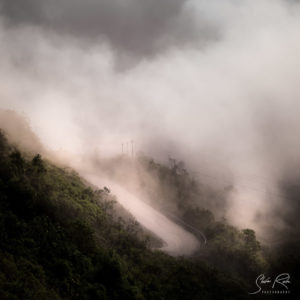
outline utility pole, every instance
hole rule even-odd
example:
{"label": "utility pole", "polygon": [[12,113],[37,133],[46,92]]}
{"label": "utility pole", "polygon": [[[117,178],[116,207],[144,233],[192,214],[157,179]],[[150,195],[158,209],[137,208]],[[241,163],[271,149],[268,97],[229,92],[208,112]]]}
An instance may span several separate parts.
{"label": "utility pole", "polygon": [[[122,155],[127,155],[132,157],[133,159],[134,157],[135,150],[134,147],[134,141],[132,140],[129,141],[121,143],[122,149]],[[130,148],[130,144],[131,146],[131,151]]]}
{"label": "utility pole", "polygon": [[132,139],[131,141],[131,149],[132,159],[134,156],[134,143]]}

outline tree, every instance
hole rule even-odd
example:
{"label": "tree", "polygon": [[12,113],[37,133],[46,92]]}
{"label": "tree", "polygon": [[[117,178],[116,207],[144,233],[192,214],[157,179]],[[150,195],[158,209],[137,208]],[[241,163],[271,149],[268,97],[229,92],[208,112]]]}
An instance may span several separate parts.
{"label": "tree", "polygon": [[245,229],[241,232],[243,233],[243,238],[246,244],[246,245],[251,251],[256,252],[259,250],[260,250],[260,245],[258,241],[256,239],[255,231],[250,229]]}
{"label": "tree", "polygon": [[46,169],[44,165],[44,163],[40,154],[36,154],[32,160],[32,164],[36,169],[38,173],[42,173],[46,171]]}

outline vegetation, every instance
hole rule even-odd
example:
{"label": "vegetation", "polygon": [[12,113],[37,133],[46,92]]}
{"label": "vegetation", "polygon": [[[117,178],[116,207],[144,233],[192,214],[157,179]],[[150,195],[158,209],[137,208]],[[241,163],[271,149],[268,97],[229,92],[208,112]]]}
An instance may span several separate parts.
{"label": "vegetation", "polygon": [[[227,223],[225,219],[220,221],[216,220],[212,212],[206,209],[201,205],[207,197],[214,202],[214,197],[218,196],[216,191],[212,190],[207,190],[193,179],[185,168],[183,163],[170,158],[168,165],[159,164],[143,156],[139,162],[147,169],[147,174],[152,174],[152,178],[159,178],[159,184],[156,188],[154,193],[149,189],[150,199],[163,199],[165,203],[163,207],[166,214],[178,222],[188,230],[192,231],[202,242],[205,236],[207,244],[195,255],[198,259],[203,260],[218,269],[231,274],[233,276],[251,282],[261,273],[268,268],[268,264],[265,258],[260,244],[256,239],[255,233],[252,229],[239,230]],[[162,204],[158,202],[158,207]]]}
{"label": "vegetation", "polygon": [[[74,171],[60,168],[43,159],[39,154],[31,156],[9,145],[4,134],[0,133],[0,299],[52,299],[120,299],[124,300],[145,299],[248,299],[249,283],[247,276],[257,276],[257,272],[266,267],[259,244],[256,240],[254,231],[247,229],[242,232],[223,222],[217,222],[210,212],[199,208],[193,209],[192,203],[188,199],[194,197],[196,186],[189,179],[188,174],[176,171],[171,167],[155,166],[149,162],[149,167],[159,173],[163,184],[177,186],[180,191],[175,192],[181,208],[183,208],[181,217],[195,228],[203,229],[208,239],[207,247],[203,249],[193,258],[174,258],[160,251],[149,250],[149,241],[145,235],[138,234],[139,230],[136,222],[126,222],[114,217],[113,202],[108,189],[94,190],[86,185]],[[187,206],[182,204],[181,199],[187,199]],[[183,186],[183,181],[189,188]]]}
{"label": "vegetation", "polygon": [[137,237],[134,230],[112,218],[107,204],[109,192],[102,190],[94,191],[83,183],[77,174],[69,170],[63,170],[43,160],[39,154],[31,158],[8,144],[3,133],[0,133],[0,140],[0,299],[144,299],[210,299],[222,294],[222,299],[242,298],[246,295],[242,283],[238,283],[202,263],[195,263],[186,259],[171,257],[159,251],[148,250],[146,239],[142,240]]}

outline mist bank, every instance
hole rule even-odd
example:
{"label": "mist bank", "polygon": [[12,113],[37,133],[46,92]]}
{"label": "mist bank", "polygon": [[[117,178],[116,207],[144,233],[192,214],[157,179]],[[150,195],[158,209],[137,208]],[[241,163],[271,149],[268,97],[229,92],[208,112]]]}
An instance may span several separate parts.
{"label": "mist bank", "polygon": [[[217,221],[227,220],[231,224],[235,224],[233,220],[247,217],[251,211],[247,210],[248,203],[244,202],[240,205],[231,205],[232,197],[237,195],[240,189],[236,185],[232,174],[225,179],[219,173],[207,172],[207,168],[194,173],[182,162],[172,158],[162,163],[157,163],[150,157],[139,155],[134,158],[126,154],[113,157],[103,156],[96,152],[92,154],[78,155],[63,151],[52,151],[44,147],[32,130],[29,123],[23,116],[11,111],[0,111],[0,127],[5,128],[9,139],[14,145],[32,153],[38,152],[62,167],[71,167],[83,174],[94,173],[101,179],[106,178],[108,188],[117,185],[122,186],[128,191],[124,192],[136,202],[142,200],[139,205],[149,205],[171,219],[180,226],[196,234],[199,241],[203,242],[202,230],[210,224],[211,216],[205,212],[205,208],[212,212]],[[263,244],[271,245],[274,249],[294,240],[298,233],[297,205],[298,201],[297,194],[298,180],[297,173],[288,172],[289,178],[285,172],[281,178],[286,179],[278,182],[278,190],[276,194],[269,189],[269,195],[263,185],[259,190],[257,185],[253,187],[254,181],[244,181],[243,192],[247,191],[252,198],[247,199],[251,205],[255,200],[260,206],[264,204],[265,210],[256,209],[256,226],[250,227],[248,222],[239,222],[240,229],[249,227],[255,229],[259,239]],[[117,187],[115,192],[112,188],[112,193],[116,192],[124,208],[137,212],[139,208],[126,202],[123,193],[117,193]],[[203,214],[198,216],[198,223],[196,227],[190,221],[189,214],[194,215],[189,207],[195,211],[204,209]],[[257,192],[259,196],[263,193],[271,199],[260,203],[261,197],[255,197]],[[136,214],[142,219],[147,219],[147,214],[141,211]],[[183,250],[193,252],[197,247],[191,246]],[[276,196],[277,206],[271,201]],[[165,238],[164,231],[157,235]],[[283,199],[286,205],[278,205]],[[179,245],[186,239],[178,239]],[[176,240],[169,242],[175,246]],[[165,229],[166,235],[169,230]]]}

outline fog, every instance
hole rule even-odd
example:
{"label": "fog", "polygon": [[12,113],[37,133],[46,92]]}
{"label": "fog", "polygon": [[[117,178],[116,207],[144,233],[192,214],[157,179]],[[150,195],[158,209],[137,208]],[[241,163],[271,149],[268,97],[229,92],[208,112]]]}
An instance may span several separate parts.
{"label": "fog", "polygon": [[269,0],[183,1],[128,1],[41,1],[27,0],[23,2],[2,0],[0,28],[0,109],[11,109],[23,114],[30,120],[32,129],[48,149],[67,153],[68,157],[86,155],[113,156],[122,153],[122,144],[134,140],[134,153],[141,152],[163,161],[170,156],[183,160],[195,176],[211,185],[234,185],[233,190],[224,204],[224,214],[235,226],[255,228],[262,237],[264,232],[287,230],[291,225],[287,222],[299,200],[286,194],[283,186],[298,179],[300,141],[298,135],[300,128],[299,108],[300,46],[300,7],[298,1]]}

